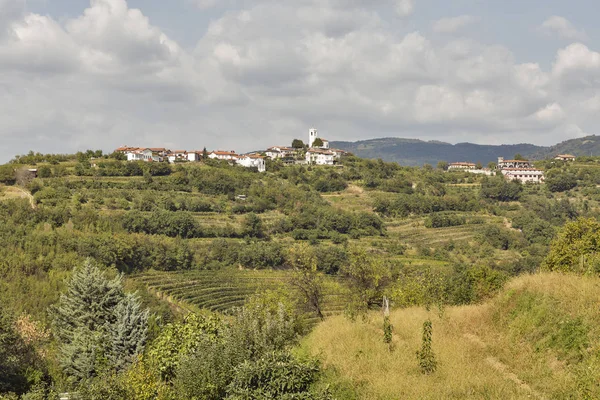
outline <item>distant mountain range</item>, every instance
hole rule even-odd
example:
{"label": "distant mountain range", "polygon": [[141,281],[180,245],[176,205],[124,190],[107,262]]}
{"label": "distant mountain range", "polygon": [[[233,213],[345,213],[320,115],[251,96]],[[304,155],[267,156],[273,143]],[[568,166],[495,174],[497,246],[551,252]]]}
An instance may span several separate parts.
{"label": "distant mountain range", "polygon": [[497,157],[511,158],[518,154],[533,160],[548,158],[561,154],[570,154],[578,156],[600,155],[600,136],[591,135],[587,137],[568,140],[550,147],[527,144],[501,145],[481,145],[469,143],[452,144],[438,141],[423,141],[418,139],[388,138],[373,139],[355,142],[334,141],[330,143],[331,147],[348,151],[362,158],[379,159],[397,162],[402,165],[419,166],[427,163],[435,166],[439,161],[458,162],[462,161],[475,162],[481,162],[484,166],[491,161],[497,161]]}

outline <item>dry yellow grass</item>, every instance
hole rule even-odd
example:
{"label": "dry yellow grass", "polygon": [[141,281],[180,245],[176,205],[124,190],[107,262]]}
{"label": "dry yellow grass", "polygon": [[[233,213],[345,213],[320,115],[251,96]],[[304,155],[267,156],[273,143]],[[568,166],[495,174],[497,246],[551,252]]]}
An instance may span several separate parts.
{"label": "dry yellow grass", "polygon": [[[380,313],[372,312],[365,321],[352,322],[341,316],[329,319],[320,325],[305,339],[303,346],[306,351],[321,357],[325,365],[334,367],[342,377],[351,380],[361,398],[368,399],[524,399],[579,398],[575,373],[577,366],[559,358],[554,348],[541,350],[532,338],[531,332],[536,332],[536,323],[548,323],[551,319],[531,320],[519,325],[514,322],[512,313],[520,309],[514,305],[530,298],[535,299],[532,313],[548,312],[549,316],[580,317],[589,328],[590,349],[597,349],[600,332],[597,325],[600,315],[600,279],[550,274],[542,274],[518,278],[512,281],[500,295],[486,304],[480,305],[448,308],[441,319],[435,309],[429,312],[421,308],[397,310],[390,315],[394,329],[393,352],[383,342],[382,317]],[[418,368],[415,352],[420,347],[422,324],[429,317],[433,323],[433,349],[439,362],[438,370],[433,375],[423,375]],[[558,306],[535,308],[537,303],[554,305],[556,298]],[[600,381],[600,376],[592,376],[592,382]]]}

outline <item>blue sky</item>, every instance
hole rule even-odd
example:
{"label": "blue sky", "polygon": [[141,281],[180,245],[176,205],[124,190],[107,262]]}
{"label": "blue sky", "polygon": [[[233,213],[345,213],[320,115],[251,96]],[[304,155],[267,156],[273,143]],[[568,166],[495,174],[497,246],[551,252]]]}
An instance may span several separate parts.
{"label": "blue sky", "polygon": [[295,136],[303,139],[313,125],[330,140],[357,140],[385,136],[411,137],[452,142],[549,144],[594,133],[600,116],[600,29],[595,21],[600,7],[595,1],[530,0],[526,1],[458,0],[173,0],[0,0],[0,110],[0,162],[31,149],[44,152],[69,152],[89,148],[109,150],[122,144],[189,148],[222,148],[246,151],[290,143]]}

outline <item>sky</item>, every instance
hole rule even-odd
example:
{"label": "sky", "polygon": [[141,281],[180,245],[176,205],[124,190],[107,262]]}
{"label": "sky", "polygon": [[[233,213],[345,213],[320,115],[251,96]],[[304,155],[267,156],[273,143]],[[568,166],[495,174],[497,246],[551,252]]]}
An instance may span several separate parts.
{"label": "sky", "polygon": [[400,137],[487,144],[524,143],[547,145],[595,133],[600,119],[600,26],[596,21],[600,5],[596,0],[205,0],[0,0],[0,163],[31,150],[46,153],[71,153],[89,148],[110,151],[122,145],[197,150],[204,148],[249,151],[276,145],[289,145],[294,137],[306,140],[311,126],[327,139],[353,141],[381,137]]}

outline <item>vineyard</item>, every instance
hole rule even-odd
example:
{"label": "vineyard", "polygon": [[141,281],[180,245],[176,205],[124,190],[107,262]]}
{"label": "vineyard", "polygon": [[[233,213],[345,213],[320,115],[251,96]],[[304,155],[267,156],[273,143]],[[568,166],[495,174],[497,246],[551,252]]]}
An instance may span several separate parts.
{"label": "vineyard", "polygon": [[[301,302],[300,296],[290,282],[290,273],[286,271],[259,270],[261,271],[228,269],[216,271],[193,271],[159,272],[153,271],[133,276],[134,280],[144,284],[148,290],[159,298],[176,305],[184,310],[203,309],[218,312],[227,312],[236,307],[242,306],[245,300],[251,295],[268,290],[285,289]],[[342,313],[347,300],[348,293],[342,286],[337,279],[328,277],[324,283],[323,315],[328,316]],[[317,322],[316,315],[309,315],[309,322]]]}

